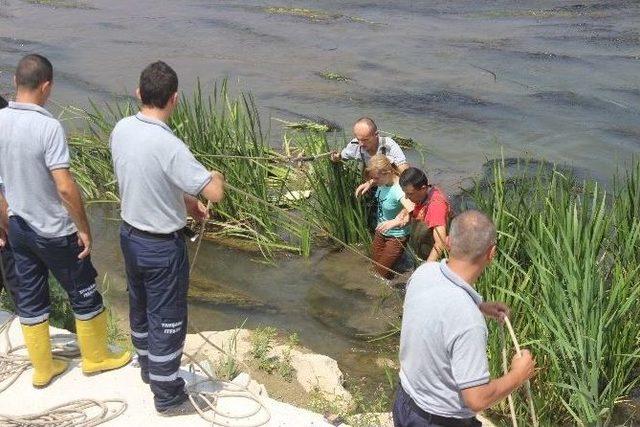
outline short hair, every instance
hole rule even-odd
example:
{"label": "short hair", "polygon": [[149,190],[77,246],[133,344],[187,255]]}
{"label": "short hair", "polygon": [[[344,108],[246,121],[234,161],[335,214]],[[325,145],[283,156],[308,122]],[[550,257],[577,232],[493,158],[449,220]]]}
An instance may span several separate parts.
{"label": "short hair", "polygon": [[43,56],[38,54],[30,54],[25,56],[20,60],[16,69],[15,77],[17,86],[31,90],[35,90],[42,84],[48,81],[53,81],[53,68],[51,62]]}
{"label": "short hair", "polygon": [[374,119],[372,119],[368,117],[362,117],[355,121],[354,126],[358,124],[363,123],[367,125],[370,130],[371,135],[372,134],[378,131],[377,126],[373,120]]}
{"label": "short hair", "polygon": [[0,109],[2,109],[8,106],[8,102],[1,96],[0,97]]}
{"label": "short hair", "polygon": [[178,78],[176,73],[169,65],[162,61],[157,61],[147,66],[142,72],[140,76],[139,87],[140,95],[143,105],[159,108],[164,108],[167,104],[169,100],[178,90]]}
{"label": "short hair", "polygon": [[489,248],[496,244],[496,228],[492,221],[484,214],[475,210],[469,210],[460,214],[454,218],[451,224],[449,235],[450,247],[450,254],[451,258],[473,261],[477,260],[484,255]]}
{"label": "short hair", "polygon": [[428,179],[426,173],[420,169],[414,167],[410,167],[401,173],[399,180],[400,186],[404,188],[410,185],[415,189],[418,189],[429,185]]}

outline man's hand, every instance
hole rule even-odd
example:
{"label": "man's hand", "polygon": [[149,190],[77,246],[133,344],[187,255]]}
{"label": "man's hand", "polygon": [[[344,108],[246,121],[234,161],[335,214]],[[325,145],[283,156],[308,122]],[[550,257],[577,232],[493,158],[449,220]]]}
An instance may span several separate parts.
{"label": "man's hand", "polygon": [[188,214],[197,221],[203,221],[209,219],[209,213],[205,205],[201,201],[194,197],[190,195],[185,194],[184,198],[187,211]]}
{"label": "man's hand", "polygon": [[355,192],[355,196],[358,197],[362,196],[368,192],[373,184],[371,180],[368,181],[358,186]]}
{"label": "man's hand", "polygon": [[340,153],[336,152],[337,151],[332,151],[330,155],[330,158],[332,162],[336,163],[341,161],[342,159]]}
{"label": "man's hand", "polygon": [[530,378],[534,375],[535,371],[535,362],[532,355],[528,349],[522,349],[519,354],[514,355],[512,359],[511,367],[511,371],[517,374],[520,378],[520,383],[522,383]]}
{"label": "man's hand", "polygon": [[501,323],[505,322],[504,321],[504,317],[510,317],[510,311],[509,307],[505,304],[498,302],[483,302],[478,306],[480,310],[485,316],[493,318],[497,320]]}
{"label": "man's hand", "polygon": [[82,259],[86,257],[90,254],[92,247],[92,239],[90,233],[82,232],[78,231],[77,236],[78,234],[78,245],[84,248],[82,252],[78,255],[78,259]]}
{"label": "man's hand", "polygon": [[6,246],[8,239],[8,237],[5,231],[1,228],[0,229],[0,249],[4,249]]}
{"label": "man's hand", "polygon": [[388,220],[378,224],[376,228],[376,232],[384,233],[397,226],[396,221],[394,220]]}

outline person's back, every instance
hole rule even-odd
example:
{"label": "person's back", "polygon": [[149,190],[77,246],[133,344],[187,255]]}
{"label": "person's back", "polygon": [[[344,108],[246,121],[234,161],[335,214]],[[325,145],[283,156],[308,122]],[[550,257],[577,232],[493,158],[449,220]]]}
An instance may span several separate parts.
{"label": "person's back", "polygon": [[0,174],[5,182],[5,196],[9,204],[11,214],[21,217],[42,237],[57,237],[72,234],[76,229],[61,200],[50,172],[52,169],[69,167],[69,156],[64,134],[61,124],[39,105],[10,102],[8,107],[0,110]]}
{"label": "person's back", "polygon": [[[134,116],[127,117],[118,122],[112,133],[111,145],[114,167],[117,175],[122,202],[121,214],[124,221],[141,230],[159,233],[171,233],[185,226],[187,213],[183,196],[185,191],[190,194],[199,194],[210,179],[210,175],[201,169],[183,142],[176,137],[165,123],[139,113]],[[200,180],[194,180],[194,176],[201,176]]]}
{"label": "person's back", "polygon": [[463,360],[451,360],[450,355],[455,354],[455,347],[465,344],[461,341],[470,339],[479,340],[478,345],[487,346],[479,338],[486,337],[487,330],[485,320],[476,305],[483,299],[469,287],[464,288],[453,280],[453,274],[443,262],[429,262],[422,265],[414,272],[408,285],[403,312],[400,352],[401,369],[400,374],[402,385],[408,393],[420,407],[428,408],[429,412],[446,417],[463,418],[473,417],[475,414],[466,407],[457,389],[487,383],[489,379],[485,352],[474,354],[470,352],[462,355]]}
{"label": "person's back", "polygon": [[477,211],[466,211],[453,220],[447,242],[450,257],[438,263],[429,262],[418,268],[410,278],[405,298],[400,343],[400,380],[393,408],[394,427],[416,427],[481,426],[474,415],[503,399],[533,375],[534,361],[526,349],[512,359],[511,370],[500,378],[490,379],[487,352],[487,330],[483,315],[501,319],[509,314],[508,307],[498,302],[485,303],[473,286],[496,255],[496,228],[488,217]]}

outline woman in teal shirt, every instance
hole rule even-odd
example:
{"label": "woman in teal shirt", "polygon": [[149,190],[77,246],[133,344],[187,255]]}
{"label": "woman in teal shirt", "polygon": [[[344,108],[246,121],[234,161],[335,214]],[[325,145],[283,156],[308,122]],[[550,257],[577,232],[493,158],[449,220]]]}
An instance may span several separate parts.
{"label": "woman in teal shirt", "polygon": [[360,196],[371,186],[378,186],[375,195],[377,202],[377,225],[372,247],[372,257],[375,263],[374,267],[378,274],[387,279],[393,278],[392,268],[402,255],[409,236],[409,227],[400,218],[399,213],[405,208],[409,213],[413,208],[412,202],[408,200],[399,184],[399,172],[396,166],[384,155],[376,155],[371,158],[366,170],[370,180],[357,188],[355,196]]}

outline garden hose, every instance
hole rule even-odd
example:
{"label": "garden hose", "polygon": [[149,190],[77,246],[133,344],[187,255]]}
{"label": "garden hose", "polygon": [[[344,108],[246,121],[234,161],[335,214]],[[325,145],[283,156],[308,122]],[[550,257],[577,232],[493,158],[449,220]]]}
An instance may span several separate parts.
{"label": "garden hose", "polygon": [[[537,417],[531,391],[530,381],[527,379],[525,382],[525,387],[531,420],[534,427],[538,427],[539,423]],[[520,346],[511,323],[508,317],[504,315],[503,319],[514,346],[517,354],[520,354],[521,350]],[[511,395],[509,395],[509,402],[513,426],[517,427],[517,422],[515,413],[515,409]],[[506,346],[503,338],[503,356],[503,367],[505,374],[508,372],[506,357]],[[504,332],[501,333],[504,337]]]}

